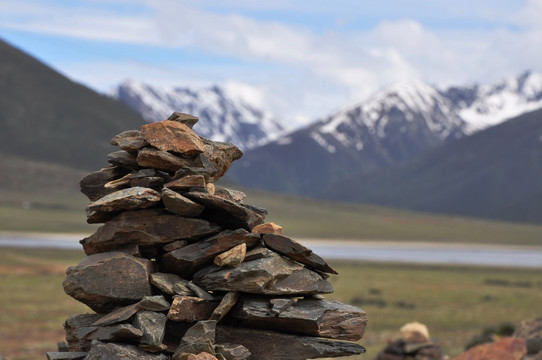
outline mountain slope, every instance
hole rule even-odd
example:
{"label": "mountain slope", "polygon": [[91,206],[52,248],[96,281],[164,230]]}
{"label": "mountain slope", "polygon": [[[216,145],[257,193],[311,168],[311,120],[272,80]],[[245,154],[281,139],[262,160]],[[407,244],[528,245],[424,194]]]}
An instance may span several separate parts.
{"label": "mountain slope", "polygon": [[465,86],[459,87],[451,87],[441,93],[453,102],[457,113],[467,123],[465,130],[467,134],[471,134],[475,132],[500,123],[508,119],[518,116],[522,114],[542,107],[542,74],[527,71],[516,77],[501,80],[494,84]]}
{"label": "mountain slope", "polygon": [[329,189],[325,195],[330,198],[364,202],[425,211],[491,218],[542,222],[542,138],[542,110],[536,110],[452,143],[443,146],[404,163],[372,174],[353,177]]}
{"label": "mountain slope", "polygon": [[127,81],[120,85],[113,91],[112,96],[121,101],[140,113],[149,122],[156,122],[167,118],[174,110],[198,116],[200,120],[195,129],[200,135],[214,140],[232,142],[242,149],[250,149],[274,139],[284,131],[284,127],[269,113],[259,110],[245,102],[228,95],[226,91],[216,86],[199,90],[186,88],[171,88],[152,86],[136,81]]}
{"label": "mountain slope", "polygon": [[105,165],[104,156],[113,149],[109,144],[110,139],[116,134],[127,129],[139,128],[144,122],[139,115],[124,105],[108,97],[99,94],[70,80],[42,63],[5,42],[0,39],[0,126],[0,151],[24,158],[61,164],[79,168],[94,169]]}
{"label": "mountain slope", "polygon": [[362,103],[351,105],[314,124],[247,153],[242,159],[232,166],[229,175],[236,181],[246,186],[251,186],[270,190],[304,194],[314,194],[327,185],[353,173],[367,173],[405,160],[421,152],[462,136],[465,123],[453,111],[453,103],[431,87],[420,82],[414,82],[409,84],[399,84],[375,95]]}

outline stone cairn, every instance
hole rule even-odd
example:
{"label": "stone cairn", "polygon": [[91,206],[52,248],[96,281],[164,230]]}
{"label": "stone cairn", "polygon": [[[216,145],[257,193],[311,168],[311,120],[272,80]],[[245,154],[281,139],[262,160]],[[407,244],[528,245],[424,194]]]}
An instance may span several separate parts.
{"label": "stone cairn", "polygon": [[363,347],[353,342],[362,338],[367,322],[366,313],[357,307],[323,299],[322,295],[333,291],[327,274],[337,274],[323,259],[299,243],[282,235],[282,227],[264,221],[267,210],[243,203],[246,194],[214,184],[242,154],[236,146],[199,137],[192,129],[199,118],[176,112],[167,120],[142,126],[141,130],[125,130],[110,141],[122,150],[108,154],[108,166],[81,179],[81,191],[92,201],[86,209],[88,223],[105,223],[92,235],[80,241],[87,256],[76,266],[69,267],[63,285],[66,293],[89,307],[96,313],[74,315],[65,320],[67,351],[48,352],[48,359],[164,359],[185,360],[300,359],[347,356],[366,352]]}
{"label": "stone cairn", "polygon": [[431,340],[427,326],[418,322],[412,322],[406,324],[400,328],[400,332],[401,336],[395,340],[391,342],[376,356],[375,360],[438,360],[443,359],[439,345],[431,341]]}

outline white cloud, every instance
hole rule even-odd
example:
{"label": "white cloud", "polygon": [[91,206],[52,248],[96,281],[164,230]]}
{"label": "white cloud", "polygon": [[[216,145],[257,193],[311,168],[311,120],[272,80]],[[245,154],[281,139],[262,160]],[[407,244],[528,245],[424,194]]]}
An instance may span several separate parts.
{"label": "white cloud", "polygon": [[[138,61],[130,57],[90,64],[64,62],[56,66],[82,82],[101,88],[129,77],[164,85],[208,85],[222,83],[241,96],[249,94],[250,99],[292,120],[321,117],[350,99],[364,97],[387,85],[416,78],[432,84],[448,85],[474,81],[490,81],[531,68],[542,71],[542,1],[529,0],[521,11],[510,15],[507,2],[483,0],[473,5],[471,1],[439,2],[425,7],[418,5],[420,16],[427,18],[432,11],[440,17],[448,16],[473,22],[477,19],[498,25],[476,27],[432,27],[412,18],[391,21],[382,19],[374,28],[347,30],[355,21],[355,4],[345,1],[333,11],[327,3],[279,1],[265,4],[235,0],[230,11],[212,12],[210,8],[227,9],[225,4],[215,1],[138,0],[139,6],[146,6],[148,11],[125,14],[120,10],[105,6],[112,1],[88,0],[81,2],[83,8],[71,8],[28,0],[1,3],[0,27],[100,41],[148,45],[173,49],[193,49],[243,63],[258,64],[261,73],[218,61],[209,65],[195,63],[187,67],[173,65],[166,67]],[[250,11],[273,10],[320,13],[329,12],[337,28],[317,31],[308,26],[272,20],[262,20],[235,12],[235,8]],[[126,0],[113,0],[114,4],[131,4]],[[510,24],[520,28],[510,30]]]}

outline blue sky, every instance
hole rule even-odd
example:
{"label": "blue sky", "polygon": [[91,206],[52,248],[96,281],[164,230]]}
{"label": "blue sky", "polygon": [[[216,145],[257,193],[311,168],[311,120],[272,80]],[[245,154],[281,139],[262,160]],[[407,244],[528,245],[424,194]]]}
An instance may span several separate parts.
{"label": "blue sky", "polygon": [[367,96],[390,84],[417,79],[442,87],[473,82],[489,82],[515,75],[528,69],[542,72],[542,1],[498,0],[455,1],[433,0],[328,1],[282,0],[260,2],[240,0],[225,1],[211,0],[187,1],[155,0],[0,0],[0,37],[28,52],[73,79],[104,93],[127,78],[164,86],[208,86],[216,84],[265,108],[291,124],[300,125],[327,115],[344,104]]}

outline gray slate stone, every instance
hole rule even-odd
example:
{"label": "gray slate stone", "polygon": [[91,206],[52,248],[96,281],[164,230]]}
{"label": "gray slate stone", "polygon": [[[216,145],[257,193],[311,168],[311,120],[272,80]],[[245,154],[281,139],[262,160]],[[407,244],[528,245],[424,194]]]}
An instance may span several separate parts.
{"label": "gray slate stone", "polygon": [[150,311],[141,311],[136,314],[134,321],[135,326],[142,331],[143,336],[140,341],[142,344],[155,345],[159,345],[162,343],[165,333],[165,328],[167,319],[166,315],[158,312]]}
{"label": "gray slate stone", "polygon": [[169,356],[162,354],[150,354],[132,345],[109,343],[105,343],[94,341],[90,350],[85,360],[113,360],[126,359],[149,360],[168,360]]}
{"label": "gray slate stone", "polygon": [[200,215],[203,211],[205,207],[193,201],[174,191],[167,188],[163,188],[162,193],[162,201],[166,209],[170,212],[176,214],[180,216],[192,217],[196,217]]}

